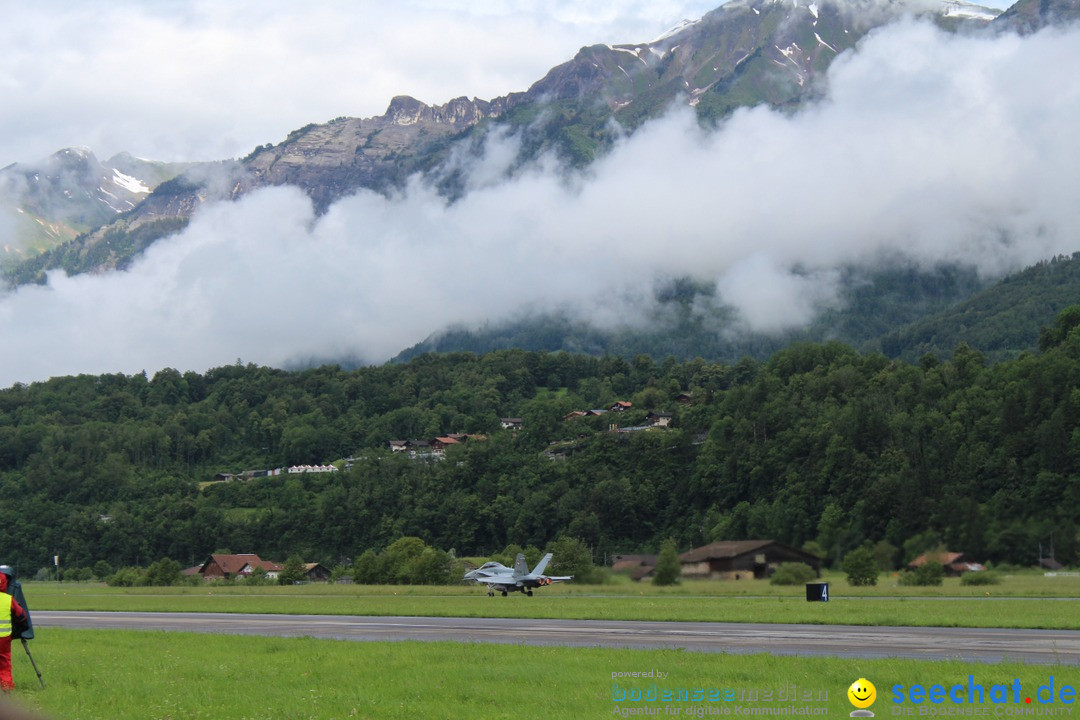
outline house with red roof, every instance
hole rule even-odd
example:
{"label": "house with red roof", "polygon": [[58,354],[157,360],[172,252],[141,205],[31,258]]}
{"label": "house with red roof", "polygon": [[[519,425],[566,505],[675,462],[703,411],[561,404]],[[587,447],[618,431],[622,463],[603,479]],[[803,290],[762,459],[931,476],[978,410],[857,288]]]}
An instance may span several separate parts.
{"label": "house with red roof", "polygon": [[256,554],[213,554],[192,574],[199,574],[206,580],[223,579],[227,580],[249,577],[255,569],[264,569],[268,578],[275,578],[282,569],[281,564],[263,560]]}

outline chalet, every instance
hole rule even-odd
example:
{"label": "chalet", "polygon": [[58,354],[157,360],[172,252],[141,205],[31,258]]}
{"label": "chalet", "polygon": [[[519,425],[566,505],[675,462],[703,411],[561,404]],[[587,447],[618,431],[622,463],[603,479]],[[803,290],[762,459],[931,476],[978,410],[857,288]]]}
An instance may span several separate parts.
{"label": "chalet", "polygon": [[658,555],[638,554],[628,554],[626,555],[615,555],[613,559],[612,570],[616,572],[628,574],[633,580],[638,581],[649,578],[652,574],[658,561]]}
{"label": "chalet", "polygon": [[390,440],[388,444],[390,449],[393,453],[406,452],[411,448],[411,442],[408,440]]}
{"label": "chalet", "polygon": [[519,430],[523,425],[523,418],[501,418],[500,422],[502,429]]}
{"label": "chalet", "polygon": [[435,453],[440,454],[444,453],[447,447],[460,444],[458,440],[452,437],[446,436],[441,436],[433,439],[430,443],[431,450]]}
{"label": "chalet", "polygon": [[675,396],[675,402],[676,402],[682,405],[689,405],[693,404],[693,397],[691,393],[686,392],[682,392]]}
{"label": "chalet", "polygon": [[622,412],[628,410],[632,407],[633,403],[628,401],[617,401],[607,408],[611,412]]}
{"label": "chalet", "polygon": [[682,576],[688,578],[717,579],[730,579],[769,578],[780,563],[795,562],[807,564],[820,575],[821,560],[816,556],[772,540],[746,540],[742,541],[720,541],[691,550],[679,556],[682,567]]}
{"label": "chalet", "polygon": [[584,416],[586,414],[584,411],[576,410],[572,411],[564,416],[563,419],[565,421],[573,419]]}
{"label": "chalet", "polygon": [[669,427],[674,415],[670,413],[662,413],[649,412],[646,417],[646,421],[650,424],[656,427]]}
{"label": "chalet", "polygon": [[584,416],[592,417],[599,416],[607,413],[608,411],[605,409],[591,409],[583,412]]}
{"label": "chalet", "polygon": [[256,561],[248,563],[242,568],[238,574],[239,579],[251,576],[256,570],[261,569],[265,571],[267,578],[276,580],[283,568],[282,564],[257,559]]}
{"label": "chalet", "polygon": [[986,570],[982,564],[971,561],[961,552],[939,551],[932,551],[919,556],[907,564],[911,570],[933,561],[939,562],[943,566],[946,576],[957,577],[966,572]]}
{"label": "chalet", "polygon": [[329,582],[332,572],[320,563],[305,563],[305,569],[306,579],[311,582]]}
{"label": "chalet", "polygon": [[224,579],[230,580],[249,576],[257,567],[266,570],[268,577],[276,577],[282,568],[280,564],[262,560],[257,554],[212,554],[209,559],[191,573],[200,575],[206,580]]}

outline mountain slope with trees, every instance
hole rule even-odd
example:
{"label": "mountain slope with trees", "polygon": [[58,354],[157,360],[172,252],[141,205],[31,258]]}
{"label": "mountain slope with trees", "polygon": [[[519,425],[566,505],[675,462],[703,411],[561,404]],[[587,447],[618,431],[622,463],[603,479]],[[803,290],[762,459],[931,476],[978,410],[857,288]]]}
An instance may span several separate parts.
{"label": "mountain slope with trees", "polygon": [[[556,350],[618,355],[629,358],[637,354],[688,359],[698,356],[731,363],[747,355],[763,360],[792,342],[840,341],[867,352],[878,352],[913,363],[929,352],[945,358],[962,342],[996,362],[1039,348],[1039,327],[1052,323],[1057,314],[1080,297],[1080,257],[1079,253],[1042,262],[994,282],[980,278],[972,268],[946,265],[928,270],[907,264],[868,271],[850,268],[843,272],[838,306],[824,311],[804,329],[772,334],[740,332],[733,313],[717,306],[714,288],[684,278],[656,288],[657,309],[644,329],[640,320],[633,327],[606,329],[565,314],[533,316],[479,329],[452,328],[430,337],[398,355],[399,362],[430,352],[488,352],[499,349]],[[713,308],[710,316],[702,307]]]}
{"label": "mountain slope with trees", "polygon": [[[10,518],[0,530],[6,561],[31,574],[58,553],[69,566],[145,564],[165,556],[190,564],[222,546],[275,558],[297,555],[334,564],[409,535],[461,555],[491,553],[512,544],[542,547],[555,537],[572,536],[588,544],[598,560],[616,551],[653,550],[669,536],[682,548],[712,540],[770,537],[794,545],[816,543],[831,559],[870,541],[896,560],[941,542],[985,560],[1032,564],[1041,542],[1065,562],[1080,561],[1075,508],[1080,501],[1080,309],[1070,308],[1041,333],[1043,350],[990,366],[979,352],[961,344],[946,363],[927,355],[916,366],[834,343],[792,345],[763,363],[748,359],[732,364],[509,351],[421,356],[408,363],[347,371],[333,365],[294,373],[240,365],[197,373],[66,377],[0,391],[0,493]],[[414,459],[385,449],[390,439],[427,439],[453,432],[485,435],[447,449],[445,461]],[[280,475],[208,484],[214,474],[349,459],[340,472]],[[649,410],[673,414],[671,428],[613,433],[612,426],[641,427]],[[574,410],[604,407],[618,400],[634,402],[629,411],[566,419]],[[519,431],[501,430],[499,417],[521,417]]]}

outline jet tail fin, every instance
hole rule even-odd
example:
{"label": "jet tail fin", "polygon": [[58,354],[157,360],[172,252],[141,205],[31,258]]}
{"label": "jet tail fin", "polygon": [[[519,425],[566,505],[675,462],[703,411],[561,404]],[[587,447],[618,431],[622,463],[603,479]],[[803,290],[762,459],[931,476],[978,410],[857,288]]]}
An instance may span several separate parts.
{"label": "jet tail fin", "polygon": [[547,553],[538,563],[534,569],[532,574],[537,575],[543,574],[547,566],[553,557],[553,553]]}
{"label": "jet tail fin", "polygon": [[515,575],[528,575],[528,568],[526,563],[524,553],[519,553],[516,557],[514,568]]}

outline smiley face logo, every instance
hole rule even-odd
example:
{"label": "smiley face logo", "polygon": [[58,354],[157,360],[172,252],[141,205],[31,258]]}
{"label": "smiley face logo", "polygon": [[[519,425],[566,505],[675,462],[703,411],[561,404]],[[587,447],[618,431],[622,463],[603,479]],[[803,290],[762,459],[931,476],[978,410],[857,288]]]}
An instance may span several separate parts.
{"label": "smiley face logo", "polygon": [[860,678],[849,687],[847,692],[849,700],[856,708],[863,709],[867,708],[875,702],[876,698],[876,688],[872,683],[864,678]]}

